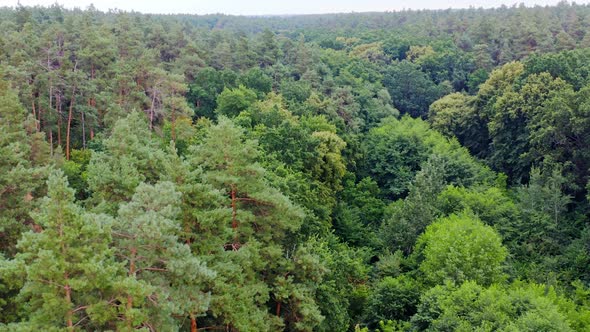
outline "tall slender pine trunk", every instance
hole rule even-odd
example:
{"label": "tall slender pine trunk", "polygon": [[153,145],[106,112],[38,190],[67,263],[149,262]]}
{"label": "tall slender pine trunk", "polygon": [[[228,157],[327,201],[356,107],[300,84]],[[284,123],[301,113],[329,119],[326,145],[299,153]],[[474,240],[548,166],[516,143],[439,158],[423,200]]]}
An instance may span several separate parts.
{"label": "tall slender pine trunk", "polygon": [[75,100],[76,85],[74,85],[72,91],[72,95],[69,108],[68,117],[67,127],[66,138],[66,160],[70,160],[70,148],[71,128],[71,124],[73,116],[73,111]]}

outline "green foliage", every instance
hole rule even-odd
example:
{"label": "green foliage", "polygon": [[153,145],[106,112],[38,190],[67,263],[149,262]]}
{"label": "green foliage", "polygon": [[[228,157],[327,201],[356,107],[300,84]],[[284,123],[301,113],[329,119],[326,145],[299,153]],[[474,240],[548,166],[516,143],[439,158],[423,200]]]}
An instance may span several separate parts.
{"label": "green foliage", "polygon": [[129,201],[133,195],[137,186],[142,182],[151,183],[156,183],[166,171],[167,160],[164,151],[160,149],[158,142],[152,139],[152,134],[149,130],[147,122],[140,113],[134,112],[125,118],[118,121],[113,129],[112,134],[103,143],[103,151],[93,153],[87,169],[87,178],[88,186],[92,194],[91,201],[98,209],[114,215],[120,202]]}
{"label": "green foliage", "polygon": [[587,284],[589,280],[590,254],[589,247],[590,249],[590,229],[586,226],[581,232],[580,237],[572,241],[572,243],[567,246],[564,251],[564,258],[570,268],[565,272],[566,274],[567,280],[581,280]]}
{"label": "green foliage", "polygon": [[386,277],[379,281],[373,288],[370,299],[367,304],[366,310],[367,322],[370,327],[377,327],[379,322],[391,320],[409,320],[416,312],[421,290],[420,285],[414,280],[403,275],[395,278]]}
{"label": "green foliage", "polygon": [[[583,149],[573,147],[586,141],[584,136],[579,134],[586,131],[585,108],[586,93],[581,90],[577,94],[569,83],[560,78],[554,78],[547,72],[533,73],[539,70],[544,63],[548,72],[552,71],[551,61],[543,62],[541,58],[534,58],[526,66],[520,63],[510,63],[492,72],[487,81],[480,87],[475,105],[475,112],[457,129],[451,129],[448,124],[444,126],[461,135],[465,133],[481,131],[484,140],[476,145],[465,144],[476,154],[486,158],[494,168],[507,174],[511,182],[521,183],[528,181],[528,174],[532,166],[544,163],[560,163],[571,169],[574,181],[571,185],[571,190],[576,191],[583,185],[587,170],[585,166],[579,168],[580,163],[586,163],[587,156]],[[462,104],[457,100],[458,105],[451,108],[470,107],[469,101]],[[433,109],[440,113],[440,109],[448,109],[441,100],[440,107]],[[458,137],[463,142],[475,141],[469,137]],[[564,74],[564,79],[571,79],[568,75]],[[484,144],[489,138],[490,144]]]}
{"label": "green foliage", "polygon": [[261,69],[257,68],[252,68],[244,74],[238,78],[238,83],[245,86],[245,87],[255,91],[259,99],[263,97],[263,96],[271,91],[273,81],[269,76],[264,73]]}
{"label": "green foliage", "polygon": [[[265,171],[257,161],[259,153],[256,141],[244,139],[243,129],[235,125],[228,118],[220,117],[219,124],[210,128],[208,134],[203,143],[195,148],[193,152],[196,156],[196,160],[203,168],[205,180],[215,188],[224,191],[227,195],[227,208],[231,207],[235,213],[231,221],[233,226],[236,245],[254,236],[265,243],[271,241],[281,241],[288,231],[293,231],[299,228],[302,212],[275,189],[268,186],[264,178]],[[275,219],[279,214],[286,219]]]}
{"label": "green foliage", "polygon": [[[203,142],[194,148],[195,161],[202,166],[204,181],[227,195],[223,203],[232,213],[222,221],[232,228],[231,238],[224,244],[225,252],[216,266],[225,277],[217,278],[213,291],[211,312],[225,323],[233,325],[240,329],[274,330],[281,326],[292,331],[309,330],[324,320],[313,299],[316,289],[314,282],[319,282],[323,273],[319,260],[302,245],[293,252],[287,251],[287,246],[296,245],[289,236],[300,228],[304,215],[302,210],[277,190],[269,185],[264,177],[265,171],[257,161],[259,153],[256,141],[245,139],[243,130],[224,117],[220,117],[218,125],[211,127]],[[228,306],[227,302],[237,297],[245,301],[255,294],[259,294],[247,302],[241,302]],[[276,317],[271,318],[265,305],[271,303],[275,306]],[[227,269],[231,269],[232,273],[226,274]]]}
{"label": "green foliage", "polygon": [[319,331],[337,331],[346,329],[362,319],[364,304],[369,296],[366,284],[369,277],[369,267],[367,263],[370,253],[362,249],[356,249],[338,241],[336,237],[332,235],[323,240],[312,239],[309,244],[311,249],[323,263],[327,270],[322,282],[318,287],[316,294],[316,299],[322,314],[325,318],[319,326]]}
{"label": "green foliage", "polygon": [[215,118],[215,110],[217,106],[217,97],[224,89],[224,87],[230,87],[234,86],[234,79],[228,78],[229,73],[215,70],[216,69],[208,67],[199,71],[196,75],[193,83],[189,85],[189,89],[187,95],[187,101],[194,107],[196,116],[199,117]]}
{"label": "green foliage", "polygon": [[542,174],[539,169],[534,168],[531,172],[531,179],[528,185],[522,187],[517,190],[518,207],[522,213],[522,219],[513,223],[514,231],[506,239],[518,245],[518,250],[513,253],[528,258],[527,260],[539,261],[542,257],[558,254],[562,237],[561,232],[565,232],[568,226],[564,224],[564,216],[571,201],[571,197],[563,193],[566,180],[561,174],[561,170],[557,167],[550,174]]}
{"label": "green foliage", "polygon": [[311,86],[309,83],[302,80],[296,81],[287,80],[283,80],[280,87],[280,91],[287,101],[303,102],[309,98],[311,94]]}
{"label": "green foliage", "polygon": [[483,84],[489,77],[489,72],[482,68],[475,71],[468,76],[467,89],[470,93],[474,93],[477,92],[481,84]]}
{"label": "green foliage", "polygon": [[508,286],[493,285],[487,288],[472,281],[458,286],[449,284],[434,287],[423,295],[417,313],[412,319],[412,323],[415,330],[424,331],[442,331],[446,330],[465,331],[477,330],[482,331],[572,331],[587,328],[586,322],[587,314],[582,313],[584,309],[580,307],[576,308],[571,302],[561,296],[557,295],[554,289],[541,285],[517,282]]}
{"label": "green foliage", "polygon": [[466,125],[464,122],[472,117],[471,113],[475,113],[475,109],[470,105],[474,98],[470,96],[459,93],[455,93],[446,96],[436,101],[430,106],[429,115],[429,121],[434,129],[448,136],[454,135],[459,136],[459,130],[462,130]]}
{"label": "green foliage", "polygon": [[488,285],[503,279],[503,265],[508,253],[506,248],[502,246],[501,239],[494,229],[483,224],[477,217],[467,214],[459,214],[440,219],[427,227],[423,235],[418,239],[416,254],[422,256],[423,260],[420,264],[420,269],[424,274],[427,281],[434,284],[441,284],[446,281],[450,281],[458,285],[467,280],[472,280],[482,285]]}
{"label": "green foliage", "polygon": [[[449,82],[455,91],[461,91],[466,89],[469,75],[474,69],[475,66],[473,58],[467,53],[460,50],[454,45],[437,45],[439,49],[435,51],[429,46],[432,52],[425,52],[413,61],[420,66],[423,71],[429,73],[431,80],[438,84],[445,82]],[[409,58],[414,46],[411,46],[408,55]]]}
{"label": "green foliage", "polygon": [[42,134],[37,132],[37,123],[31,117],[27,118],[24,108],[20,105],[16,94],[5,81],[0,80],[0,156],[0,217],[0,253],[12,256],[15,252],[15,245],[21,233],[25,231],[32,222],[29,213],[36,205],[35,198],[43,195],[41,188],[47,173],[48,165],[50,164],[48,147],[44,141]]}
{"label": "green foliage", "polygon": [[409,184],[422,164],[428,159],[431,154],[436,154],[447,163],[447,171],[444,177],[450,182],[468,186],[478,183],[490,182],[493,176],[492,172],[470,156],[468,152],[454,140],[448,140],[436,131],[431,130],[428,124],[422,120],[404,117],[400,120],[388,118],[378,127],[371,130],[368,134],[364,143],[366,147],[366,165],[367,173],[375,179],[387,197],[392,198],[405,197]]}
{"label": "green foliage", "polygon": [[410,191],[407,197],[403,201],[399,200],[393,203],[389,206],[381,230],[384,247],[393,252],[400,250],[407,254],[411,252],[418,237],[426,228],[429,224],[433,222],[440,213],[436,203],[436,197],[443,190],[446,183],[444,178],[445,170],[445,165],[437,158],[433,158],[425,163],[421,170],[419,171],[410,187]]}
{"label": "green foliage", "polygon": [[435,133],[429,131],[427,125],[419,120],[404,117],[402,120],[388,119],[380,126],[371,130],[367,136],[365,144],[366,148],[368,173],[373,177],[389,197],[399,197],[405,194],[409,182],[418,170],[421,164],[428,157],[429,144],[435,143],[431,136]]}
{"label": "green foliage", "polygon": [[154,185],[141,184],[137,188],[131,201],[121,206],[118,212],[117,223],[113,226],[117,256],[122,257],[127,271],[127,277],[115,283],[114,287],[117,291],[120,304],[117,311],[123,316],[123,321],[117,324],[117,329],[130,330],[140,326],[149,326],[161,330],[174,329],[177,324],[172,317],[176,316],[201,315],[207,310],[211,295],[205,290],[207,282],[212,281],[216,274],[212,271],[198,258],[193,255],[188,245],[179,242],[181,226],[177,218],[179,210],[177,206],[180,196],[171,182],[161,182]]}
{"label": "green foliage", "polygon": [[235,120],[250,129],[249,133],[252,137],[257,138],[264,153],[264,165],[269,171],[270,181],[295,202],[312,212],[307,216],[300,232],[303,238],[313,234],[328,234],[331,209],[335,206],[336,197],[332,194],[343,188],[341,183],[345,170],[345,161],[342,151],[346,144],[336,133],[336,128],[323,117],[316,116],[297,118],[286,109],[282,96],[270,92],[265,100],[254,103],[248,110],[241,113]]}
{"label": "green foliage", "polygon": [[74,203],[74,191],[68,187],[67,181],[62,172],[56,171],[51,174],[47,183],[48,189],[48,197],[44,198],[39,211],[34,214],[34,219],[40,230],[36,232],[31,231],[24,234],[18,245],[19,254],[0,269],[1,274],[19,285],[20,291],[16,298],[26,319],[23,323],[25,329],[34,327],[61,330],[67,328],[73,330],[73,326],[98,327],[115,319],[116,312],[109,308],[111,284],[121,277],[121,265],[115,262],[113,252],[110,247],[112,220],[104,215],[96,215],[87,213]]}
{"label": "green foliage", "polygon": [[379,227],[382,220],[385,207],[385,204],[379,197],[380,192],[377,183],[370,178],[365,178],[355,184],[354,178],[350,174],[346,179],[339,203],[334,210],[334,228],[338,236],[347,242],[354,245],[359,246],[377,247],[377,240],[374,233]]}
{"label": "green foliage", "polygon": [[539,74],[545,72],[549,73],[554,77],[559,77],[572,85],[577,90],[589,84],[589,75],[588,58],[590,54],[588,47],[572,51],[544,54],[537,54],[533,55],[524,62],[526,75]]}
{"label": "green foliage", "polygon": [[[564,3],[551,7],[514,6],[509,8],[277,17],[148,15],[132,12],[67,9],[60,6],[0,8],[0,246],[0,331],[101,331],[161,330],[296,331],[586,331],[590,325],[588,290],[589,275],[588,180],[590,173],[590,117],[589,6]],[[61,169],[50,177],[49,188],[43,185],[51,168]],[[502,283],[505,270],[508,278],[525,282]]]}
{"label": "green foliage", "polygon": [[241,112],[245,110],[253,104],[256,100],[256,93],[250,89],[247,88],[241,85],[237,88],[233,89],[226,88],[221,92],[217,98],[217,106],[216,111],[218,114],[230,117],[235,117]]}
{"label": "green foliage", "polygon": [[435,84],[426,74],[422,72],[418,66],[408,61],[401,61],[389,67],[384,76],[383,83],[388,90],[394,105],[402,114],[408,114],[414,117],[424,117],[431,103],[439,98],[446,93],[448,93],[444,87]]}
{"label": "green foliage", "polygon": [[520,212],[517,205],[507,194],[504,190],[496,187],[487,188],[483,190],[474,189],[470,190],[463,187],[449,186],[437,197],[439,206],[444,215],[449,215],[468,210],[472,212],[476,215],[486,224],[495,227],[502,234],[508,233],[508,229],[520,216]]}
{"label": "green foliage", "polygon": [[475,106],[476,97],[458,93],[454,93],[443,97],[431,104],[429,111],[429,116],[428,120],[433,128],[448,137],[456,137],[461,144],[469,149],[473,153],[477,155],[482,155],[487,148],[489,138],[487,128],[485,123],[482,119]]}
{"label": "green foliage", "polygon": [[91,159],[92,154],[92,150],[81,150],[73,149],[70,153],[72,158],[63,162],[62,169],[67,177],[70,185],[75,191],[77,200],[85,200],[88,196],[88,185],[86,179],[86,169]]}

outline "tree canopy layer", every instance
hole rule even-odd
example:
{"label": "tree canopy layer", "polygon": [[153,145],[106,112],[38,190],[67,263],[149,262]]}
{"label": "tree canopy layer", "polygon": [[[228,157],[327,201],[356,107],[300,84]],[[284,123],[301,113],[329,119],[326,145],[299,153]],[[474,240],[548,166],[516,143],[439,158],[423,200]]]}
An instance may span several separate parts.
{"label": "tree canopy layer", "polygon": [[590,6],[562,2],[552,7],[503,6],[499,8],[258,17],[218,15],[147,15],[116,10],[101,12],[92,7],[70,10],[61,6],[0,8],[0,331],[382,331],[589,331],[590,317]]}

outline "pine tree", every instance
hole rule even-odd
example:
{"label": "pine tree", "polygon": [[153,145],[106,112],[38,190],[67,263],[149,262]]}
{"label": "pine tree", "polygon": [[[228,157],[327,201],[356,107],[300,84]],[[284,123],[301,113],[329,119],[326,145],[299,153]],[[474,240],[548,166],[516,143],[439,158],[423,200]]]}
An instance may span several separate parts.
{"label": "pine tree", "polygon": [[165,174],[167,161],[165,152],[160,148],[158,141],[154,139],[143,114],[135,112],[117,122],[110,137],[103,142],[104,151],[93,153],[87,172],[89,188],[93,193],[91,200],[96,206],[98,210],[108,212],[114,216],[120,203],[129,201],[133,195],[136,188],[141,182],[155,183]]}
{"label": "pine tree", "polygon": [[111,282],[120,275],[122,266],[114,261],[114,256],[110,248],[112,220],[106,216],[85,213],[74,201],[74,191],[68,187],[67,180],[61,171],[55,171],[50,176],[48,182],[48,196],[43,199],[40,211],[34,214],[34,219],[39,228],[36,232],[30,231],[24,234],[17,246],[19,251],[15,258],[2,266],[0,271],[4,278],[22,286],[19,294],[16,299],[26,313],[23,323],[16,324],[15,328],[27,330],[61,330],[74,331],[81,327],[98,328],[107,321],[115,319],[114,312],[108,305],[115,299],[109,298]]}
{"label": "pine tree", "polygon": [[130,331],[140,327],[161,331],[175,330],[178,324],[173,317],[193,318],[205,312],[208,308],[210,296],[204,288],[216,275],[202,261],[192,254],[189,246],[178,241],[182,226],[177,219],[179,211],[177,204],[180,194],[171,182],[161,182],[154,185],[143,184],[139,185],[131,201],[121,206],[114,231],[117,256],[124,262],[128,276],[116,286],[119,293],[119,311],[125,319],[116,327],[123,331]]}
{"label": "pine tree", "polygon": [[266,183],[264,168],[256,161],[259,154],[256,141],[250,140],[244,140],[244,131],[225,117],[220,117],[218,125],[210,128],[209,135],[202,144],[194,150],[195,159],[202,167],[204,171],[203,178],[215,188],[226,192],[228,197],[227,207],[231,208],[231,219],[230,223],[234,233],[233,243],[228,243],[228,249],[237,250],[244,243],[252,237],[264,243],[280,243],[285,237],[289,231],[294,231],[300,227],[302,213],[300,209],[292,204],[286,197]]}
{"label": "pine tree", "polygon": [[[213,295],[211,312],[234,330],[245,331],[265,331],[281,329],[286,327],[290,330],[309,330],[323,319],[314,301],[314,288],[306,284],[306,278],[300,278],[304,270],[321,275],[319,264],[306,264],[303,258],[299,261],[294,257],[303,257],[303,251],[299,251],[289,235],[299,229],[304,216],[301,209],[290,202],[288,198],[269,185],[265,179],[265,170],[257,161],[259,153],[256,141],[244,139],[244,131],[225,117],[220,117],[218,125],[211,127],[203,143],[193,149],[194,162],[202,166],[204,180],[215,188],[225,193],[225,206],[231,210],[225,219],[225,225],[231,226],[232,234],[224,246],[225,252],[220,253],[215,268],[219,273]],[[296,323],[301,319],[307,319],[306,323]],[[271,311],[274,315],[269,314],[268,306],[272,307]]]}
{"label": "pine tree", "polygon": [[37,124],[35,120],[27,117],[25,111],[19,102],[17,96],[4,81],[0,81],[0,157],[0,208],[0,252],[12,257],[15,251],[14,247],[21,233],[29,226],[33,224],[29,213],[35,205],[34,199],[47,176],[47,168],[43,164],[48,163],[49,152],[41,134],[37,132]]}

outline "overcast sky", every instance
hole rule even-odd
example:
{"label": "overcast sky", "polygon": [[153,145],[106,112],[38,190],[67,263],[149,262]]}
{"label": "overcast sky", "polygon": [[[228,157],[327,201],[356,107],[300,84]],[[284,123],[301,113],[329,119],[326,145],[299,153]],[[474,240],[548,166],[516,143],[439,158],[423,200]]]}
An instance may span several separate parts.
{"label": "overcast sky", "polygon": [[[504,4],[508,6],[522,2],[527,6],[542,5],[556,5],[560,0],[451,0],[450,3],[444,0],[308,0],[291,0],[285,1],[273,0],[141,0],[61,0],[56,1],[67,8],[79,7],[85,8],[92,3],[100,10],[105,11],[111,9],[133,10],[145,13],[182,13],[197,14],[220,13],[240,15],[296,14],[336,13],[349,12],[384,11],[392,11],[406,9],[437,9],[479,7],[497,7]],[[56,2],[55,0],[20,0],[21,5],[50,5]],[[0,6],[16,6],[19,0],[0,0]],[[590,2],[590,0],[575,1],[581,4]]]}

